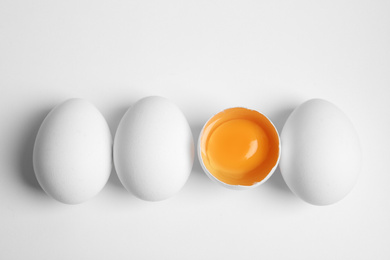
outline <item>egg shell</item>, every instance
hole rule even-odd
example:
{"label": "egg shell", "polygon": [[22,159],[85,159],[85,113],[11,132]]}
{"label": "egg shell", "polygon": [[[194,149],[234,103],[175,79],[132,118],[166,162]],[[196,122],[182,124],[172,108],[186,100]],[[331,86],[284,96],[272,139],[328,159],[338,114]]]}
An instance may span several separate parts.
{"label": "egg shell", "polygon": [[46,193],[58,201],[68,204],[76,204],[81,203],[93,197],[99,193],[105,185],[109,177],[112,166],[112,137],[106,121],[102,115],[94,105],[87,101],[82,99],[70,99],[55,107],[47,116],[44,120],[38,132],[34,146],[33,157],[34,170],[38,181],[41,186]]}
{"label": "egg shell", "polygon": [[317,205],[329,205],[337,202],[346,196],[353,188],[358,178],[361,162],[361,151],[358,136],[351,122],[345,114],[338,108],[330,102],[320,99],[313,99],[304,103],[295,109],[287,120],[282,131],[281,137],[282,147],[282,155],[280,163],[280,167],[283,178],[290,189],[299,197],[310,204]]}
{"label": "egg shell", "polygon": [[[209,118],[206,122],[204,126],[203,126],[198,138],[197,151],[199,162],[203,170],[210,179],[216,183],[223,186],[224,187],[233,190],[246,190],[254,188],[259,186],[264,183],[272,176],[276,169],[279,163],[281,156],[281,144],[279,134],[276,127],[275,126],[269,118],[263,114],[255,110],[251,109],[248,110],[250,110],[258,112],[260,114],[265,117],[273,128],[277,135],[278,139],[278,158],[274,166],[270,171],[266,177],[260,181],[255,183],[254,184],[249,186],[243,185],[233,185],[225,183],[216,178],[207,168],[204,163],[202,159],[201,150],[201,139],[207,124],[216,114],[215,114]],[[246,108],[242,107],[242,108],[247,109],[249,108]],[[223,110],[226,111],[227,109]]]}
{"label": "egg shell", "polygon": [[114,143],[114,164],[119,178],[123,185],[136,196],[141,199],[149,201],[158,201],[166,199],[174,195],[183,187],[187,180],[192,168],[194,156],[194,150],[193,137],[188,123],[184,115],[177,106],[165,98],[153,96],[144,98],[139,101],[131,108],[127,111],[121,120],[116,133]]}

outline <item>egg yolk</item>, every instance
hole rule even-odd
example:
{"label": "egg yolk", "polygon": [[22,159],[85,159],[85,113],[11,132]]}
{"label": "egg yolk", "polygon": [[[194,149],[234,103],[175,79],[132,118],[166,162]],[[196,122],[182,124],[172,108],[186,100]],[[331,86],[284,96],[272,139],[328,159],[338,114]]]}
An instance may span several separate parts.
{"label": "egg yolk", "polygon": [[243,108],[232,108],[221,112],[208,121],[201,135],[201,152],[202,160],[207,169],[214,177],[223,182],[232,185],[245,185],[249,186],[264,179],[276,164],[279,156],[279,140],[277,132],[271,122],[263,115],[256,111]]}

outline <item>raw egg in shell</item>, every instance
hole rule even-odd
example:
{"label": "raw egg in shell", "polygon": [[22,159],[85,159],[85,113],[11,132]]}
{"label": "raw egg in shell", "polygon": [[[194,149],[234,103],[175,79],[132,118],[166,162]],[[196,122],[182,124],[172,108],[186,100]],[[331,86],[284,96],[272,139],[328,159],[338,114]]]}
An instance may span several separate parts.
{"label": "raw egg in shell", "polygon": [[209,177],[228,188],[237,189],[244,189],[257,186],[266,181],[272,174],[275,170],[279,162],[281,149],[280,144],[279,135],[275,127],[267,117],[257,111],[239,107],[226,109],[210,118],[203,128],[200,134],[198,146],[198,154],[201,166]]}

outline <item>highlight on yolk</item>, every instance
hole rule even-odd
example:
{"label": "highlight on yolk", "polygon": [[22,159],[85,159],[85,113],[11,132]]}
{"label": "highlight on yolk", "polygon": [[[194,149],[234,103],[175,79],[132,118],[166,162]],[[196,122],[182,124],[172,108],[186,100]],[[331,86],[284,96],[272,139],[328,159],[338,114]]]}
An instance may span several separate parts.
{"label": "highlight on yolk", "polygon": [[200,150],[202,162],[210,174],[220,181],[230,185],[236,185],[251,186],[256,183],[260,182],[267,177],[278,163],[280,150],[279,145],[279,136],[273,124],[263,115],[257,111],[244,108],[229,108],[215,115],[208,121],[203,129],[200,139]]}

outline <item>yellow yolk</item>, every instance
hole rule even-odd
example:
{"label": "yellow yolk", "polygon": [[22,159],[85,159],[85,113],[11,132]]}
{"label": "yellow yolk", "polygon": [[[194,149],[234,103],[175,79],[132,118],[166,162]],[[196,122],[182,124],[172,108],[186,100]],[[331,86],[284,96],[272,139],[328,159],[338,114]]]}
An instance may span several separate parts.
{"label": "yellow yolk", "polygon": [[232,185],[244,185],[249,186],[264,179],[276,164],[279,156],[279,140],[277,132],[271,122],[264,116],[256,111],[243,108],[232,108],[221,112],[209,120],[202,133],[201,140],[201,155],[203,163],[207,169],[214,177],[223,182]]}
{"label": "yellow yolk", "polygon": [[263,162],[266,157],[268,150],[268,140],[263,130],[256,124],[250,121],[241,119],[236,119],[227,122],[218,127],[211,135],[208,144],[207,153],[209,157],[210,164],[213,168],[230,174],[232,178],[242,177],[240,176],[254,169]]}

